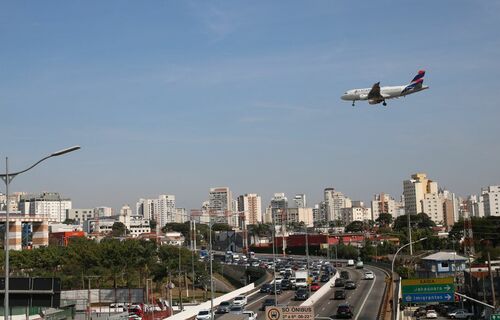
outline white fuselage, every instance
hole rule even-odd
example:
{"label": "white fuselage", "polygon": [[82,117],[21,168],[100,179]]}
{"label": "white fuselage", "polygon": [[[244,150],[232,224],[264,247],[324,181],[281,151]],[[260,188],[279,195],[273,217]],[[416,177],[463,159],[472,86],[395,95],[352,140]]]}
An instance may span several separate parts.
{"label": "white fuselage", "polygon": [[[408,86],[405,85],[401,86],[388,86],[380,88],[380,95],[385,99],[390,99],[408,95],[423,90],[428,89],[428,86],[424,85],[420,87],[416,87],[403,93],[403,90]],[[372,88],[365,88],[361,89],[354,89],[346,91],[341,97],[341,99],[350,101],[369,100],[369,104],[373,104],[379,103],[383,100],[372,99],[374,100],[368,99],[368,95]]]}

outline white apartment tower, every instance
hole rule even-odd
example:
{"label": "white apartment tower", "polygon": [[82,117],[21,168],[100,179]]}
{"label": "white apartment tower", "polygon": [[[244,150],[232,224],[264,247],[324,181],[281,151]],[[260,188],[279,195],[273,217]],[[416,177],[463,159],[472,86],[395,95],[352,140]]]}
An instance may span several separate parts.
{"label": "white apartment tower", "polygon": [[233,203],[232,194],[231,190],[227,187],[218,187],[214,188],[210,188],[209,193],[209,210],[211,215],[218,215],[218,221],[225,221],[229,225],[233,227],[238,227],[238,217],[233,215]]}
{"label": "white apartment tower", "polygon": [[165,195],[160,195],[158,199],[139,199],[139,201],[136,205],[137,210],[137,214],[142,217],[149,220],[155,220],[160,228],[164,226],[168,223],[177,222],[177,212],[175,202],[175,195],[167,195],[163,194]]}
{"label": "white apartment tower", "polygon": [[500,184],[495,186],[490,186],[482,188],[482,193],[484,210],[484,214],[486,217],[491,216],[500,216]]}
{"label": "white apartment tower", "polygon": [[413,214],[424,213],[428,215],[431,220],[438,224],[443,224],[444,220],[443,211],[443,197],[439,195],[438,183],[428,179],[425,173],[417,173],[412,175],[410,180],[405,180],[403,183],[403,194],[405,201],[405,213]]}
{"label": "white apartment tower", "polygon": [[333,188],[325,188],[324,191],[324,198],[326,213],[326,217],[328,221],[333,221],[341,219],[341,208],[347,208],[352,207],[351,199],[347,197],[342,193],[337,191]]}
{"label": "white apartment tower", "polygon": [[286,198],[284,193],[275,193],[270,203],[271,217],[272,220],[274,224],[279,225],[286,223],[286,211],[288,207],[288,203],[287,198]]}
{"label": "white apartment tower", "polygon": [[353,201],[351,207],[341,209],[341,219],[345,226],[349,224],[354,221],[366,221],[370,220],[372,216],[371,209],[364,206],[363,202],[359,201]]}
{"label": "white apartment tower", "polygon": [[392,198],[389,194],[381,193],[374,195],[373,201],[372,199],[371,204],[372,217],[371,219],[375,221],[379,217],[380,213],[387,213],[391,215],[395,220],[397,217],[397,204],[394,198]]}
{"label": "white apartment tower", "polygon": [[243,212],[245,217],[245,225],[254,224],[258,224],[262,222],[262,210],[261,197],[256,194],[247,194],[238,196],[238,212]]}
{"label": "white apartment tower", "polygon": [[305,194],[298,194],[294,196],[293,201],[296,207],[299,208],[305,208],[307,207],[306,196]]}
{"label": "white apartment tower", "polygon": [[66,211],[72,208],[72,203],[70,199],[62,198],[58,193],[50,192],[46,192],[39,195],[22,195],[20,198],[19,205],[21,212],[26,215],[33,215],[47,218],[51,222],[63,222],[66,218]]}

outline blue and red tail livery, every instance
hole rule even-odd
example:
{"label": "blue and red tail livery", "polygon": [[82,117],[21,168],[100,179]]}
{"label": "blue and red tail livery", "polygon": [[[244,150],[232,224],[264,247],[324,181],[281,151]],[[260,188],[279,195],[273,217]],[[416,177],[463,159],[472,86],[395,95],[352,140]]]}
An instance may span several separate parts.
{"label": "blue and red tail livery", "polygon": [[423,82],[423,79],[425,75],[425,70],[419,70],[416,76],[412,79],[411,84],[415,83],[419,83]]}

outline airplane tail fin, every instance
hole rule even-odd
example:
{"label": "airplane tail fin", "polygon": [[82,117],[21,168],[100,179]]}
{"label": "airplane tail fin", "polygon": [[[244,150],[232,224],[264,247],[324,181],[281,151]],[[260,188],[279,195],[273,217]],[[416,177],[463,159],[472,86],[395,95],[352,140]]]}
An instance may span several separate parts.
{"label": "airplane tail fin", "polygon": [[410,83],[410,85],[415,84],[421,84],[423,83],[425,74],[425,70],[419,70],[417,74],[412,80]]}
{"label": "airplane tail fin", "polygon": [[422,87],[424,79],[425,74],[425,70],[419,70],[417,74],[411,81],[404,89],[402,93],[407,93],[407,92],[417,88],[418,90],[421,86]]}

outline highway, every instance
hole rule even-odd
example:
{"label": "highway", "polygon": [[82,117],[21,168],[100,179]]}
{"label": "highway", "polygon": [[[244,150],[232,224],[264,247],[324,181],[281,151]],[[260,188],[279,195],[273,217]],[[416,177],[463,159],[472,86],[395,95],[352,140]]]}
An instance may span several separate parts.
{"label": "highway", "polygon": [[[335,288],[330,289],[329,292],[314,304],[315,312],[315,317],[330,317],[335,319],[335,315],[339,304],[347,302],[353,306],[354,310],[354,315],[353,319],[362,320],[375,320],[383,299],[386,273],[377,268],[366,265],[364,269],[356,269],[349,267],[338,268],[338,272],[345,270],[349,272],[350,278],[358,284],[356,290],[346,290],[346,300],[333,300],[333,296]],[[274,298],[274,295],[257,292],[251,295],[248,299],[248,303],[245,309],[253,311],[258,314],[257,320],[265,320],[265,312],[260,310],[263,300],[267,298]],[[278,304],[284,306],[296,306],[301,305],[304,301],[294,301],[295,290],[286,290],[280,295],[278,295]],[[375,276],[375,280],[362,280],[363,275],[366,270],[374,271]],[[221,315],[217,315],[216,319],[220,317]]]}

